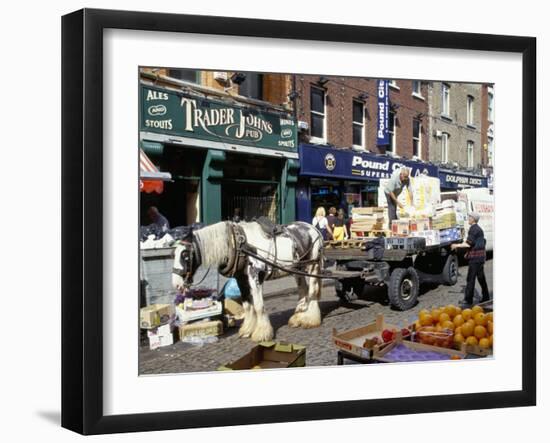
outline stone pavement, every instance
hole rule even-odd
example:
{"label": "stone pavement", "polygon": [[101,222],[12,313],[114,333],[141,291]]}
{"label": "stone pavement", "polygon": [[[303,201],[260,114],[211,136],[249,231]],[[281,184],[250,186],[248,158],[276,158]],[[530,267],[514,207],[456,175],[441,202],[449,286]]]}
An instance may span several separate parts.
{"label": "stone pavement", "polygon": [[[331,340],[333,328],[342,331],[353,329],[374,321],[377,314],[382,313],[388,322],[399,325],[412,323],[420,309],[450,304],[457,304],[463,297],[467,267],[463,266],[460,270],[458,283],[453,287],[442,286],[422,288],[418,304],[411,310],[402,312],[391,309],[387,301],[385,288],[368,288],[359,301],[349,304],[342,304],[329,280],[325,280],[320,305],[323,319],[321,327],[313,329],[290,328],[287,323],[297,303],[297,294],[293,278],[288,278],[266,283],[265,304],[276,335],[275,340],[301,344],[306,346],[306,366],[323,366],[336,364],[337,351]],[[173,345],[150,351],[146,341],[142,341],[139,354],[139,374],[150,374],[213,371],[220,366],[236,359],[248,352],[256,344],[249,339],[238,338],[237,328],[229,328],[217,342],[200,346],[179,342]],[[490,291],[492,292],[492,259],[484,266]]]}

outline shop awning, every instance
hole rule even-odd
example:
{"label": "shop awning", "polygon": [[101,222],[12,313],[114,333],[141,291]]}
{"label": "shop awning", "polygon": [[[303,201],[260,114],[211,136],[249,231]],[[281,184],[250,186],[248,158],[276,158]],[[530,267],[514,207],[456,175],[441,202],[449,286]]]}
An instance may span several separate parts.
{"label": "shop awning", "polygon": [[155,192],[160,194],[163,190],[163,182],[172,180],[170,173],[164,172],[160,172],[156,166],[151,161],[140,147],[140,191],[143,192],[150,193]]}

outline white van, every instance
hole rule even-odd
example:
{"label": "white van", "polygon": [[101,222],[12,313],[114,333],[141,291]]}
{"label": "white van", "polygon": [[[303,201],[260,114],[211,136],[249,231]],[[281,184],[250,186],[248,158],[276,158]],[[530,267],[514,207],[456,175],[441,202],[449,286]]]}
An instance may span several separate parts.
{"label": "white van", "polygon": [[[480,214],[480,219],[478,223],[483,230],[486,240],[486,247],[487,251],[493,251],[493,235],[494,231],[493,227],[494,219],[494,198],[492,192],[487,188],[470,188],[457,191],[445,192],[441,192],[441,200],[453,199],[457,204],[457,210],[463,214],[464,220],[467,220],[467,213],[472,212],[476,212]],[[465,228],[467,232],[468,227],[466,223]]]}

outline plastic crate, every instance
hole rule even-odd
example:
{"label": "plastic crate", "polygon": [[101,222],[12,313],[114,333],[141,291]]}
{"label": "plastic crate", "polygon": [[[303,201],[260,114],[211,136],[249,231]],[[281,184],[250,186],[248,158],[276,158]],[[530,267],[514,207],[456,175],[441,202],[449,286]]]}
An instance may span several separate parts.
{"label": "plastic crate", "polygon": [[390,237],[385,239],[385,249],[397,249],[410,250],[412,251],[426,248],[426,239],[422,237]]}

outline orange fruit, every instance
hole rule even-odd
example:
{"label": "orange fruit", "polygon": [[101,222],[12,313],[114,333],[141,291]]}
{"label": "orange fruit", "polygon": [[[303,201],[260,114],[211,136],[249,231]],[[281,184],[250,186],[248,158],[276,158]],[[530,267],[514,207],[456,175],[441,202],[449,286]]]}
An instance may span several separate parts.
{"label": "orange fruit", "polygon": [[490,335],[488,339],[489,341],[490,346],[492,347],[493,345],[493,335]]}
{"label": "orange fruit", "polygon": [[439,317],[439,323],[443,324],[445,321],[449,321],[450,319],[450,315],[448,313],[444,312],[442,312]]}
{"label": "orange fruit", "polygon": [[455,316],[457,315],[461,315],[462,313],[462,309],[459,307],[456,306],[454,307],[455,311]]}
{"label": "orange fruit", "polygon": [[454,317],[455,313],[455,306],[453,305],[448,305],[444,308],[444,312],[451,318]]}
{"label": "orange fruit", "polygon": [[476,337],[474,336],[470,336],[466,338],[466,344],[472,346],[476,346],[478,345],[478,341]]}
{"label": "orange fruit", "polygon": [[420,329],[422,327],[422,323],[421,325],[420,320],[416,320],[414,324],[416,330]]}
{"label": "orange fruit", "polygon": [[484,313],[480,312],[481,313],[476,313],[474,317],[474,320],[477,326],[478,325],[486,326],[488,321],[486,316]]}
{"label": "orange fruit", "polygon": [[474,305],[476,306],[473,306],[472,311],[473,315],[477,314],[478,313],[483,313],[484,311],[482,307],[478,305]]}
{"label": "orange fruit", "polygon": [[457,327],[456,327],[454,331],[454,334],[457,335],[457,334],[462,335],[462,330],[461,326]]}
{"label": "orange fruit", "polygon": [[455,327],[453,322],[449,320],[447,320],[440,323],[443,329],[448,329],[452,331],[454,331],[454,329]]}
{"label": "orange fruit", "polygon": [[464,337],[466,338],[471,337],[474,331],[474,326],[468,321],[461,326],[461,332]]}
{"label": "orange fruit", "polygon": [[487,331],[485,327],[480,325],[477,325],[474,329],[474,335],[476,338],[481,339],[487,336]]}
{"label": "orange fruit", "polygon": [[453,322],[456,328],[457,327],[462,326],[464,323],[465,322],[461,314],[458,314],[453,318]]}
{"label": "orange fruit", "polygon": [[490,347],[490,342],[488,338],[481,338],[479,341],[479,347],[481,348],[485,348],[485,349]]}
{"label": "orange fruit", "polygon": [[441,323],[437,323],[437,325],[435,327],[435,331],[437,332],[441,332],[443,329],[443,325],[442,327]]}
{"label": "orange fruit", "polygon": [[432,319],[433,317],[434,322],[439,322],[440,320],[440,316],[442,312],[442,310],[438,308],[434,308],[431,312]]}
{"label": "orange fruit", "polygon": [[463,310],[461,314],[464,320],[464,321],[468,321],[472,316],[472,310],[468,308]]}
{"label": "orange fruit", "polygon": [[492,335],[493,333],[493,322],[490,320],[488,320],[487,325],[487,331],[489,335]]}
{"label": "orange fruit", "polygon": [[429,314],[430,314],[430,311],[426,309],[421,309],[423,310],[420,310],[418,315],[419,319],[424,315]]}
{"label": "orange fruit", "polygon": [[427,314],[421,316],[420,318],[420,322],[422,326],[430,326],[433,324],[433,320],[431,314]]}
{"label": "orange fruit", "polygon": [[455,334],[454,337],[454,342],[459,345],[465,342],[465,340],[464,336],[461,335],[463,334]]}
{"label": "orange fruit", "polygon": [[490,312],[486,314],[488,321],[494,322],[492,321],[494,321],[493,318],[493,312]]}

